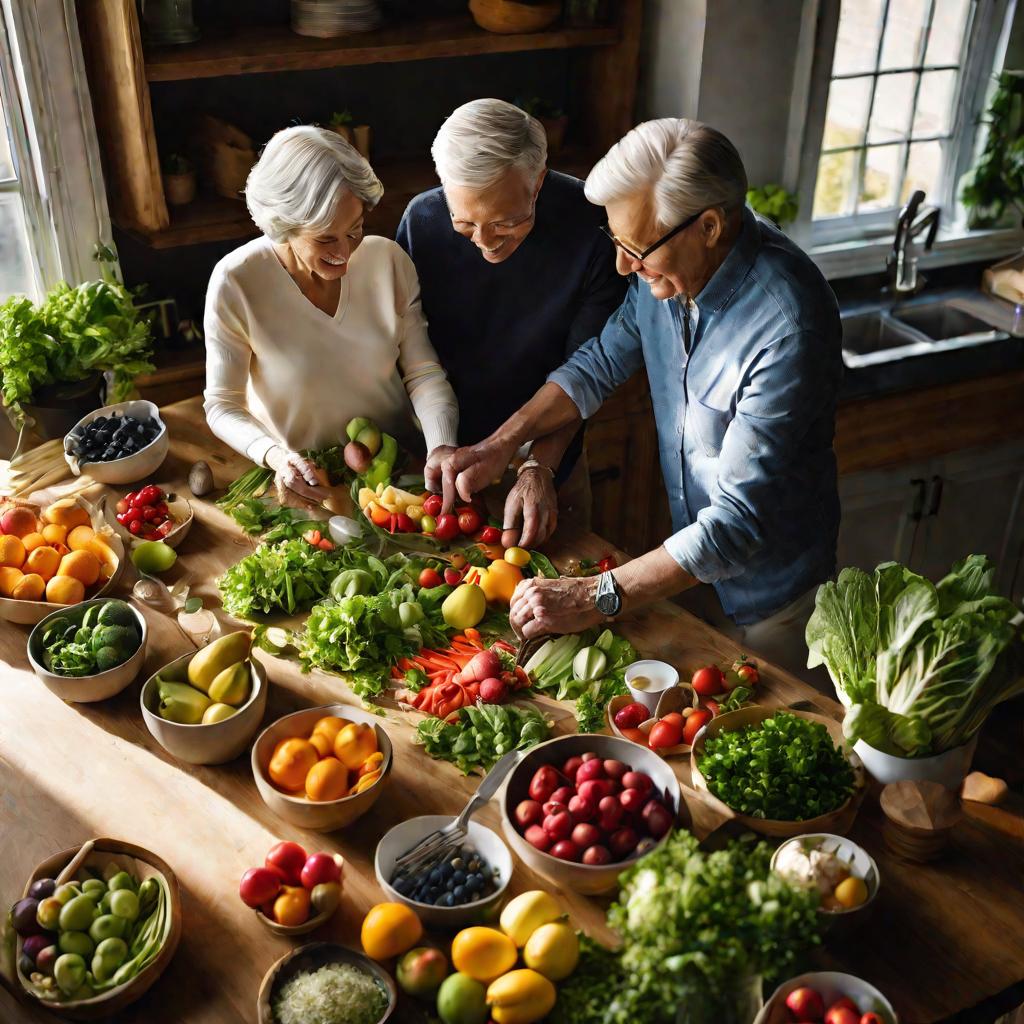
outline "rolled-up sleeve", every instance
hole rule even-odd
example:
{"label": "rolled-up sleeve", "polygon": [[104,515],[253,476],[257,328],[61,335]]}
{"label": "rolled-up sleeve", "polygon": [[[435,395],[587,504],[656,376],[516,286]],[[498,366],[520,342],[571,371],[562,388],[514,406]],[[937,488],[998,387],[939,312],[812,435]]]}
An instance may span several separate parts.
{"label": "rolled-up sleeve", "polygon": [[707,506],[697,513],[696,520],[668,538],[663,546],[681,567],[705,584],[741,575],[754,555],[771,539],[765,536],[764,523],[777,517],[780,508],[793,504],[791,465],[800,456],[801,442],[827,405],[835,402],[835,388],[830,367],[831,346],[817,333],[796,332],[768,345],[748,371],[732,421],[726,429],[719,458],[719,471]]}
{"label": "rolled-up sleeve", "polygon": [[596,413],[606,398],[634,374],[643,364],[643,356],[640,337],[636,321],[636,284],[635,279],[630,285],[625,298],[618,309],[607,321],[599,335],[582,344],[566,362],[548,376],[547,381],[558,385],[576,405],[583,419],[588,419]]}

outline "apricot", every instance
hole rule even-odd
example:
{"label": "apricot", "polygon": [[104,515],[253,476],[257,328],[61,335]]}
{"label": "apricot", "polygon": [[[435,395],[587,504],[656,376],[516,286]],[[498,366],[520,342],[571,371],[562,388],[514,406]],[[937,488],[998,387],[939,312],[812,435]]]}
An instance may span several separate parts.
{"label": "apricot", "polygon": [[21,539],[14,535],[2,535],[0,539],[0,565],[19,568],[24,564],[26,556],[26,549]]}
{"label": "apricot", "polygon": [[57,575],[74,577],[82,582],[85,586],[90,586],[96,582],[99,576],[100,567],[99,559],[90,551],[80,550],[74,550],[63,556],[57,571]]}
{"label": "apricot", "polygon": [[276,746],[268,767],[268,774],[274,783],[284,789],[294,792],[303,790],[307,775],[319,759],[318,750],[307,740],[296,737],[282,740]]}
{"label": "apricot", "polygon": [[69,531],[65,542],[72,551],[81,550],[89,550],[91,541],[95,538],[95,532],[91,526],[82,525],[75,527]]}
{"label": "apricot", "polygon": [[0,568],[0,596],[7,597],[12,597],[14,589],[17,584],[22,578],[23,574],[19,568],[5,566]]}
{"label": "apricot", "polygon": [[44,512],[44,518],[47,523],[62,525],[69,530],[77,526],[90,524],[90,518],[88,512],[73,498],[63,498],[50,505]]}
{"label": "apricot", "polygon": [[305,780],[305,789],[308,799],[316,801],[332,801],[344,797],[348,791],[348,770],[335,757],[325,757],[310,769]]}
{"label": "apricot", "polygon": [[83,600],[85,596],[85,587],[81,581],[71,576],[55,575],[45,585],[46,600],[51,603],[68,605],[77,603]]}
{"label": "apricot", "polygon": [[49,523],[42,528],[42,535],[46,542],[50,544],[65,543],[68,532],[68,527],[54,523]]}
{"label": "apricot", "polygon": [[314,731],[310,736],[309,741],[316,749],[321,759],[327,757],[333,751],[333,741],[323,732]]}
{"label": "apricot", "polygon": [[23,506],[14,506],[5,510],[0,516],[0,529],[5,534],[20,538],[32,533],[38,532],[39,526],[35,514],[29,509]]}
{"label": "apricot", "polygon": [[39,601],[43,598],[46,587],[44,579],[38,573],[30,573],[22,576],[13,589],[12,598],[19,600]]}
{"label": "apricot", "polygon": [[313,728],[312,733],[325,735],[332,746],[337,735],[347,722],[343,719],[336,716],[324,716],[317,721]]}
{"label": "apricot", "polygon": [[42,534],[38,532],[33,532],[22,537],[22,542],[27,552],[31,552],[37,548],[45,545],[46,541]]}
{"label": "apricot", "polygon": [[30,552],[24,566],[26,572],[37,574],[47,581],[56,575],[62,560],[61,556],[53,547],[43,546]]}

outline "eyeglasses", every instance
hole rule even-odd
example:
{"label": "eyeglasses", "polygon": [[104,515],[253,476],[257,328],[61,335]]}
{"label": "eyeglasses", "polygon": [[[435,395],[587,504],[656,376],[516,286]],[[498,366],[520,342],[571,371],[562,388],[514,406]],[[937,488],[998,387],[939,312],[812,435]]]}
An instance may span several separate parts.
{"label": "eyeglasses", "polygon": [[612,234],[607,226],[601,226],[601,230],[609,237],[613,244],[623,251],[630,258],[639,262],[643,262],[655,251],[697,221],[706,210],[702,209],[685,220],[680,224],[638,254],[631,250]]}

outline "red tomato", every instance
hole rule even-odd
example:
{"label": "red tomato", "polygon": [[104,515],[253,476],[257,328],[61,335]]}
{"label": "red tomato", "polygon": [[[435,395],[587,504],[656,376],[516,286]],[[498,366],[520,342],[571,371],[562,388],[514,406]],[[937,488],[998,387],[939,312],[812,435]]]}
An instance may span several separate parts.
{"label": "red tomato", "polygon": [[697,733],[712,717],[711,712],[704,710],[697,710],[687,717],[682,737],[682,742],[688,745],[692,745]]}
{"label": "red tomato", "polygon": [[436,526],[433,534],[439,541],[446,542],[453,540],[459,534],[460,528],[459,519],[453,515],[449,514],[438,516]]}
{"label": "red tomato", "polygon": [[699,668],[694,673],[691,682],[696,692],[702,696],[711,696],[721,692],[724,688],[724,675],[717,666],[712,665]]}
{"label": "red tomato", "polygon": [[429,589],[439,586],[444,582],[440,574],[434,568],[428,567],[421,571],[418,581],[420,587]]}
{"label": "red tomato", "polygon": [[757,667],[751,664],[745,664],[738,667],[735,671],[745,685],[752,687],[759,682],[759,671]]}
{"label": "red tomato", "polygon": [[661,749],[676,746],[682,741],[683,730],[678,723],[665,721],[664,719],[659,721],[652,727],[649,739],[649,744],[652,749]]}
{"label": "red tomato", "polygon": [[660,721],[672,723],[678,725],[681,730],[685,724],[685,720],[682,714],[677,712],[674,712],[664,715]]}
{"label": "red tomato", "polygon": [[305,850],[298,843],[287,841],[277,843],[268,853],[265,862],[267,867],[277,867],[284,873],[287,883],[296,886],[301,884],[301,872],[308,858]]}
{"label": "red tomato", "polygon": [[243,902],[251,908],[255,909],[278,895],[282,884],[282,879],[278,873],[266,867],[248,869],[242,876],[239,886],[239,895]]}
{"label": "red tomato", "polygon": [[480,540],[485,543],[491,544],[495,544],[499,542],[501,538],[501,532],[498,528],[491,526],[486,526],[481,533]]}
{"label": "red tomato", "polygon": [[480,529],[481,523],[481,518],[478,512],[474,509],[470,507],[466,507],[459,510],[457,520],[459,528],[463,534],[468,535],[474,534]]}
{"label": "red tomato", "polygon": [[435,517],[439,516],[442,510],[442,498],[440,495],[432,494],[424,500],[422,504],[425,514]]}

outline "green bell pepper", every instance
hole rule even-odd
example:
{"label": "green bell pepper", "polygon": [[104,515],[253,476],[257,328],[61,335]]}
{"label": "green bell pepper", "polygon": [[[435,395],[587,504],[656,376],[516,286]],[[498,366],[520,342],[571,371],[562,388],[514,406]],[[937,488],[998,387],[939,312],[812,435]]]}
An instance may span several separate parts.
{"label": "green bell pepper", "polygon": [[380,484],[387,484],[390,478],[393,467],[398,455],[398,447],[396,439],[387,433],[383,433],[381,448],[372,461],[364,476],[367,487],[374,489]]}

